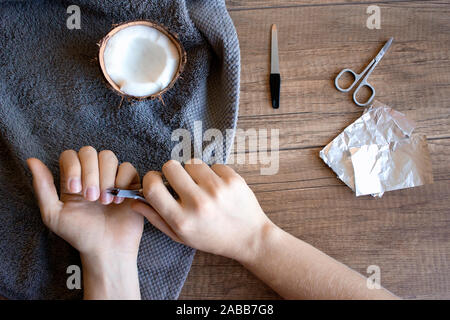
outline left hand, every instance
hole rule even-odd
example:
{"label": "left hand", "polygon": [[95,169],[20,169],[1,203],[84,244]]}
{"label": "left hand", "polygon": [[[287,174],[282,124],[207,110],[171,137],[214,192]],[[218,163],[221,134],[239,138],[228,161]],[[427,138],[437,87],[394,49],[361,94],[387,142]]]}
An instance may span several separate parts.
{"label": "left hand", "polygon": [[[98,154],[93,147],[82,147],[78,153],[72,150],[66,150],[60,155],[61,189],[61,197],[58,196],[51,172],[40,160],[33,158],[28,159],[27,163],[33,175],[33,186],[38,200],[42,218],[45,225],[51,230],[64,239],[80,252],[84,270],[88,267],[96,270],[113,268],[124,269],[122,264],[128,265],[137,276],[136,264],[139,245],[143,230],[143,217],[129,208],[133,200],[114,198],[106,193],[106,189],[113,187],[129,189],[140,188],[139,176],[135,168],[129,163],[122,163],[119,167],[117,158],[112,151],[102,151]],[[103,270],[104,274],[108,274],[107,270]]]}

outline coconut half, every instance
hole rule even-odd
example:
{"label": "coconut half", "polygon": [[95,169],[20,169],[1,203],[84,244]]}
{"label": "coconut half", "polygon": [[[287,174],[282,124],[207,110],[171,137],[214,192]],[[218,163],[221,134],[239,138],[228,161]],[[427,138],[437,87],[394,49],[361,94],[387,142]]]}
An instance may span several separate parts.
{"label": "coconut half", "polygon": [[119,25],[110,31],[100,42],[99,63],[104,76],[111,87],[122,96],[139,99],[154,98],[160,97],[165,92],[172,87],[180,75],[186,62],[186,54],[178,38],[163,27],[148,21],[134,21]]}

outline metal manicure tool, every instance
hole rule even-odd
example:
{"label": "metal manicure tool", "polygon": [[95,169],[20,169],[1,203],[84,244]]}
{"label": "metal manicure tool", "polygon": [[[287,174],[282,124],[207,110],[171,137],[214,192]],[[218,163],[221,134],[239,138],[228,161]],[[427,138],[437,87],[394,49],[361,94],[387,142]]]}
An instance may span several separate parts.
{"label": "metal manicure tool", "polygon": [[[359,85],[356,89],[353,94],[353,100],[356,105],[363,107],[368,106],[373,100],[375,96],[375,89],[367,81],[368,78],[390,47],[393,41],[393,38],[390,38],[383,47],[377,55],[367,66],[362,73],[358,74],[353,71],[353,70],[346,68],[341,71],[335,79],[335,85],[338,90],[342,92],[348,92],[362,79],[361,83]],[[368,100],[364,103],[360,103],[357,99],[357,92],[364,87],[369,88],[372,94]],[[339,86],[338,81],[345,73],[349,73],[353,76],[354,80],[352,84],[347,88],[343,88]]]}
{"label": "metal manicure tool", "polygon": [[277,33],[277,29],[274,23],[271,30],[271,62],[270,85],[272,105],[273,109],[278,109],[280,105],[280,90],[281,80],[279,68],[278,46]]}
{"label": "metal manicure tool", "polygon": [[[128,190],[124,189],[116,188],[110,188],[106,190],[109,194],[110,194],[117,197],[133,199],[140,200],[148,204],[148,202],[145,198],[143,194],[143,189]],[[176,198],[178,197],[177,195],[167,181],[164,181],[163,183],[171,194]]]}
{"label": "metal manicure tool", "polygon": [[117,188],[109,188],[111,189],[107,189],[107,192],[112,195],[118,197],[124,198],[137,199],[143,201],[147,203],[147,202],[142,192],[142,189],[134,190],[128,190]]}

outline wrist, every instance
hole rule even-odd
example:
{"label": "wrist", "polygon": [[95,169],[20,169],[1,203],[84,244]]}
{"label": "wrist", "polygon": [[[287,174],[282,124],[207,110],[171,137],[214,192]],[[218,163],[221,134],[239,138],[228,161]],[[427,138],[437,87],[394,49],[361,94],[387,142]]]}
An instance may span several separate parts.
{"label": "wrist", "polygon": [[136,299],[140,299],[139,283],[137,265],[137,255],[122,254],[114,253],[109,253],[105,254],[81,254],[81,258],[83,271],[84,299]]}
{"label": "wrist", "polygon": [[252,236],[248,243],[248,245],[237,258],[235,258],[238,262],[245,266],[257,264],[264,259],[265,255],[269,252],[271,245],[278,238],[280,238],[280,236],[283,231],[271,221],[267,220],[258,228]]}

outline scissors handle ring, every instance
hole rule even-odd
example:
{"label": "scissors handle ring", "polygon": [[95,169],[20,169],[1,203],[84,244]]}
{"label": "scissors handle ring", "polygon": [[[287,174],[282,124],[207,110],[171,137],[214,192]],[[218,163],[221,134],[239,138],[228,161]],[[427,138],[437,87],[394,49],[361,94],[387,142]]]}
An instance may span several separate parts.
{"label": "scissors handle ring", "polygon": [[[348,92],[352,90],[354,86],[359,80],[361,77],[362,76],[358,74],[353,71],[353,70],[346,68],[341,71],[335,79],[335,87],[341,92]],[[352,84],[347,88],[342,88],[339,84],[339,82],[340,78],[346,73],[351,73],[354,78],[354,80]]]}
{"label": "scissors handle ring", "polygon": [[[376,93],[375,88],[366,81],[366,79],[364,79],[359,85],[356,89],[353,94],[353,99],[354,103],[361,107],[365,107],[371,104],[374,98]],[[359,90],[363,88],[364,87],[365,87],[369,88],[372,92],[372,93],[368,100],[364,103],[360,103],[357,99],[357,94]]]}

